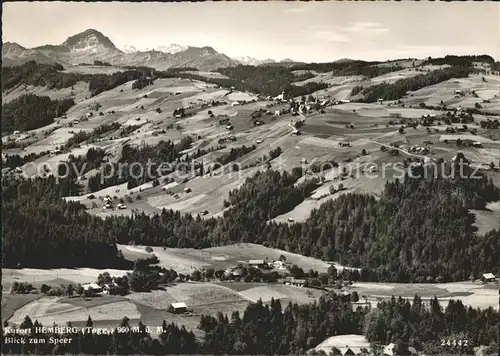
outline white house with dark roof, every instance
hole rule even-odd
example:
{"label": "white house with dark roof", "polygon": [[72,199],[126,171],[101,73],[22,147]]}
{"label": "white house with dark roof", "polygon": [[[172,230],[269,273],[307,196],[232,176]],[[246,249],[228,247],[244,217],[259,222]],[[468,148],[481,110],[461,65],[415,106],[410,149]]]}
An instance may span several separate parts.
{"label": "white house with dark roof", "polygon": [[177,302],[179,303],[172,303],[169,308],[169,312],[176,314],[179,314],[187,312],[187,306],[186,304],[182,302]]}
{"label": "white house with dark roof", "polygon": [[482,281],[485,282],[492,282],[496,280],[496,276],[492,273],[484,273],[481,278]]}

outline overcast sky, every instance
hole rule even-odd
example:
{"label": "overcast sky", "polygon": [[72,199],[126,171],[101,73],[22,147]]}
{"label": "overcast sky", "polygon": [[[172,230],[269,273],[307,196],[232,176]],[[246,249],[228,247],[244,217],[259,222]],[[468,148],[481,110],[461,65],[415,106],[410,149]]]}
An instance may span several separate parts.
{"label": "overcast sky", "polygon": [[447,54],[488,54],[500,59],[500,4],[480,2],[235,2],[169,3],[117,3],[9,2],[3,4],[2,24],[3,28],[3,41],[16,42],[27,48],[45,44],[60,44],[68,37],[90,28],[98,30],[110,38],[119,49],[129,44],[141,49],[176,43],[183,45],[210,46],[230,56],[250,56],[260,59],[270,58],[275,59],[291,58],[295,60],[324,62],[344,58],[379,60],[413,57],[441,56]]}

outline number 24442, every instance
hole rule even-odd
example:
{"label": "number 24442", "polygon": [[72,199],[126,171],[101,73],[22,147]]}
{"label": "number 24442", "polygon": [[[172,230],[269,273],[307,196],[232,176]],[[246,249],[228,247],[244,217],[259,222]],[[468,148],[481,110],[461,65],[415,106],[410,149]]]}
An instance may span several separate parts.
{"label": "number 24442", "polygon": [[469,340],[465,339],[442,339],[441,342],[441,346],[456,347],[467,347],[469,342]]}

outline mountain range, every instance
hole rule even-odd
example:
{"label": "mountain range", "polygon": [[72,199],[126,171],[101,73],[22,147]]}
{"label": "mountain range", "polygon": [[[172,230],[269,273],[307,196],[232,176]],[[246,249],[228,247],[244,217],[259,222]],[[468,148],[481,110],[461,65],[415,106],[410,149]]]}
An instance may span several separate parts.
{"label": "mountain range", "polygon": [[231,58],[225,54],[217,52],[213,47],[204,47],[184,46],[177,44],[156,47],[151,49],[139,50],[133,46],[128,45],[119,50],[110,39],[100,32],[94,29],[89,29],[67,38],[62,44],[56,45],[51,44],[30,48],[26,48],[16,43],[10,42],[4,43],[2,49],[2,66],[19,65],[31,60],[41,63],[59,63],[63,65],[75,65],[83,63],[92,63],[97,60],[115,65],[146,66],[161,70],[177,67],[193,67],[202,70],[213,70],[217,68],[237,66],[241,64],[256,65],[271,65],[277,63],[298,63],[287,59],[283,61],[277,62],[271,59],[260,60],[250,57]]}

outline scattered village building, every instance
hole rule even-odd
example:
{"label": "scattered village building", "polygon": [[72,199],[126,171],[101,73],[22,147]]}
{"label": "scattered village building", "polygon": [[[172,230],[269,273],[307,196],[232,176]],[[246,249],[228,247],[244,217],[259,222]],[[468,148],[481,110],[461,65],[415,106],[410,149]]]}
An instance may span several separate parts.
{"label": "scattered village building", "polygon": [[472,145],[473,147],[478,148],[482,148],[483,146],[481,142],[475,141],[477,142],[473,142]]}
{"label": "scattered village building", "polygon": [[2,175],[4,175],[10,172],[11,170],[11,168],[9,167],[4,167],[6,168],[2,168]]}
{"label": "scattered village building", "polygon": [[118,286],[115,282],[110,282],[112,283],[105,284],[102,289],[104,294],[110,294],[115,290],[119,287]]}
{"label": "scattered village building", "polygon": [[248,263],[250,266],[258,268],[262,268],[268,265],[267,264],[264,260],[263,260],[249,260]]}
{"label": "scattered village building", "polygon": [[169,308],[169,312],[176,314],[180,314],[188,312],[187,311],[187,306],[185,303],[181,302],[177,303],[172,303]]}
{"label": "scattered village building", "polygon": [[283,101],[284,99],[284,95],[285,95],[283,91],[281,94],[275,97],[274,96],[274,100],[279,101]]}
{"label": "scattered village building", "polygon": [[342,347],[339,349],[341,353],[342,356],[352,356],[359,355],[363,352],[362,351],[360,347],[351,347],[345,346],[347,347]]}
{"label": "scattered village building", "polygon": [[82,286],[84,290],[84,291],[88,291],[92,294],[96,294],[104,292],[103,291],[102,287],[95,283],[92,283],[83,285]]}
{"label": "scattered village building", "polygon": [[496,276],[492,273],[484,273],[482,276],[481,280],[484,282],[492,282],[496,280]]}
{"label": "scattered village building", "polygon": [[[384,347],[383,351],[383,355],[386,356],[393,356],[395,355],[395,351],[394,350],[396,345],[393,343],[391,343]],[[416,355],[417,353],[416,349],[413,347],[408,347],[408,352],[405,354],[412,355]]]}
{"label": "scattered village building", "polygon": [[301,287],[305,286],[306,282],[306,280],[304,279],[296,279],[293,277],[286,277],[283,284],[288,285]]}
{"label": "scattered village building", "polygon": [[282,261],[274,261],[271,263],[271,267],[274,269],[286,269],[285,263]]}

